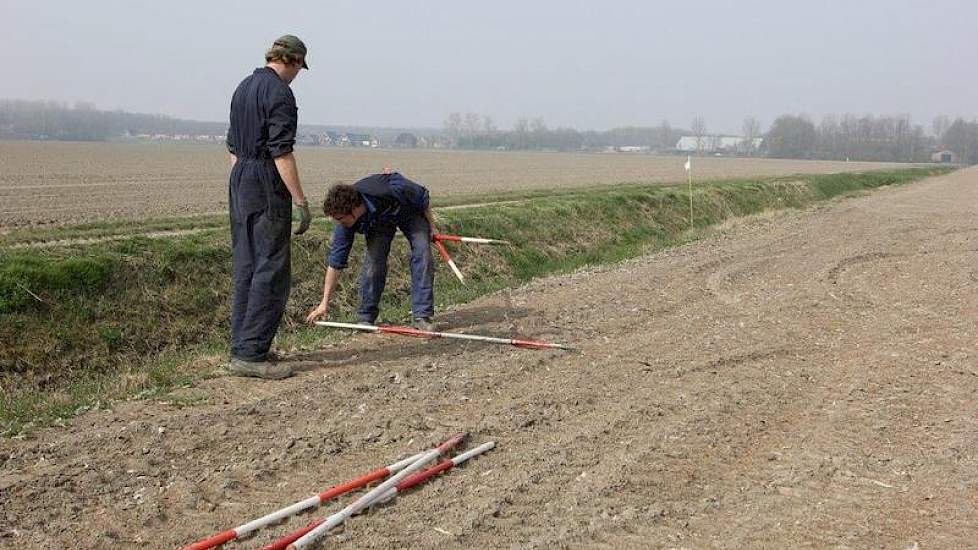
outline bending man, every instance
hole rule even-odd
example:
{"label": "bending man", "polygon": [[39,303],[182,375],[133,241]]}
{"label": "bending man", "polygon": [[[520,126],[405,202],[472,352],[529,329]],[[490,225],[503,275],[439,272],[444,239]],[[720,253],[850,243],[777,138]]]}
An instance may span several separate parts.
{"label": "bending man", "polygon": [[358,322],[374,324],[378,316],[381,297],[386,283],[390,247],[396,230],[400,229],[411,245],[411,304],[415,327],[424,330],[433,330],[432,319],[434,311],[433,278],[434,266],[430,246],[435,229],[435,218],[430,206],[429,192],[426,188],[396,173],[371,175],[351,185],[338,184],[329,189],[323,207],[324,213],[338,222],[333,232],[324,284],[323,301],[306,316],[308,322],[327,317],[330,300],[341,271],[346,268],[350,252],[356,233],[365,234],[366,247],[360,279],[360,304],[357,312]]}

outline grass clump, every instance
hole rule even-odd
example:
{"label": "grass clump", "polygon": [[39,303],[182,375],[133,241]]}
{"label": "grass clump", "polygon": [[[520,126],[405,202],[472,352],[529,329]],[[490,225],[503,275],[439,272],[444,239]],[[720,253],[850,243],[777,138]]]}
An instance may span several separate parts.
{"label": "grass clump", "polygon": [[90,295],[104,287],[115,265],[111,257],[103,255],[95,255],[56,257],[38,256],[24,252],[0,257],[0,314],[24,310],[33,305],[46,303],[40,294],[58,298],[70,295]]}

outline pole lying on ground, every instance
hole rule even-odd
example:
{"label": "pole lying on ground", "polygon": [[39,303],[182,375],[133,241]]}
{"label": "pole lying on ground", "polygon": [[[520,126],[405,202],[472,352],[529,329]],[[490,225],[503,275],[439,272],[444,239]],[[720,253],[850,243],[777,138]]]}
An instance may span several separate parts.
{"label": "pole lying on ground", "polygon": [[575,348],[561,344],[525,339],[511,339],[477,335],[419,330],[411,327],[403,327],[384,325],[363,325],[324,321],[316,321],[317,325],[336,328],[343,328],[368,332],[394,334],[426,338],[445,338],[478,341],[509,345],[529,349],[559,349],[571,351],[579,351]]}
{"label": "pole lying on ground", "polygon": [[[423,482],[440,473],[448,470],[495,447],[495,442],[488,442],[474,449],[442,462],[437,465],[415,474],[393,487],[373,501],[369,505],[383,503],[400,493]],[[261,550],[284,550],[288,545],[297,540],[320,525],[327,520],[320,519],[303,528],[296,531],[276,541],[272,544],[262,548]]]}
{"label": "pole lying on ground", "polygon": [[464,287],[466,284],[463,275],[449,254],[443,243],[439,240],[435,240],[434,244],[443,259],[449,266]]}
{"label": "pole lying on ground", "polygon": [[424,467],[427,463],[461,443],[467,434],[459,434],[446,441],[434,449],[427,452],[418,460],[373,489],[340,511],[330,516],[322,523],[288,546],[289,549],[299,549],[304,548],[317,541],[330,529],[342,523],[348,518],[357,512],[370,505],[377,497],[386,493],[390,488],[394,487],[407,478]]}
{"label": "pole lying on ground", "polygon": [[434,234],[433,238],[435,242],[442,241],[465,242],[479,244],[510,244],[509,241],[494,239],[475,237],[469,237],[447,234]]}
{"label": "pole lying on ground", "polygon": [[259,529],[305,510],[317,507],[329,500],[363,486],[394,473],[398,472],[411,465],[426,454],[423,452],[374,471],[289,506],[240,526],[187,546],[183,550],[206,550],[246,536]]}

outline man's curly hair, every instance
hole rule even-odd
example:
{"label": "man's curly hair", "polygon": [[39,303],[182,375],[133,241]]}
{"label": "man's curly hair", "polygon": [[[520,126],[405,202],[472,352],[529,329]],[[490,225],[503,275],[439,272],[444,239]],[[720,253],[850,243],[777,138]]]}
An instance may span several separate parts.
{"label": "man's curly hair", "polygon": [[327,192],[323,205],[323,211],[328,216],[342,216],[352,213],[353,209],[362,202],[359,194],[353,186],[348,184],[335,184]]}
{"label": "man's curly hair", "polygon": [[301,63],[304,57],[290,53],[288,49],[279,45],[274,45],[266,51],[265,58],[266,62],[271,62],[276,61],[286,65],[289,65],[295,63]]}

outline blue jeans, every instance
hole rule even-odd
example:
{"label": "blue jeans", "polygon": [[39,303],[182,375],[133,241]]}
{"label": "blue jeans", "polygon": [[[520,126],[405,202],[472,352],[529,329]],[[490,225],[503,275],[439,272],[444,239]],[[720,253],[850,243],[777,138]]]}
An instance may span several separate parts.
{"label": "blue jeans", "polygon": [[359,320],[374,323],[379,313],[379,306],[386,282],[390,247],[396,231],[399,228],[409,241],[411,249],[410,267],[411,271],[411,291],[412,313],[415,318],[430,318],[434,312],[433,280],[434,272],[434,263],[431,251],[431,243],[432,237],[428,221],[422,214],[415,212],[406,212],[393,221],[379,221],[366,233],[366,249],[360,279],[360,303],[357,314]]}

